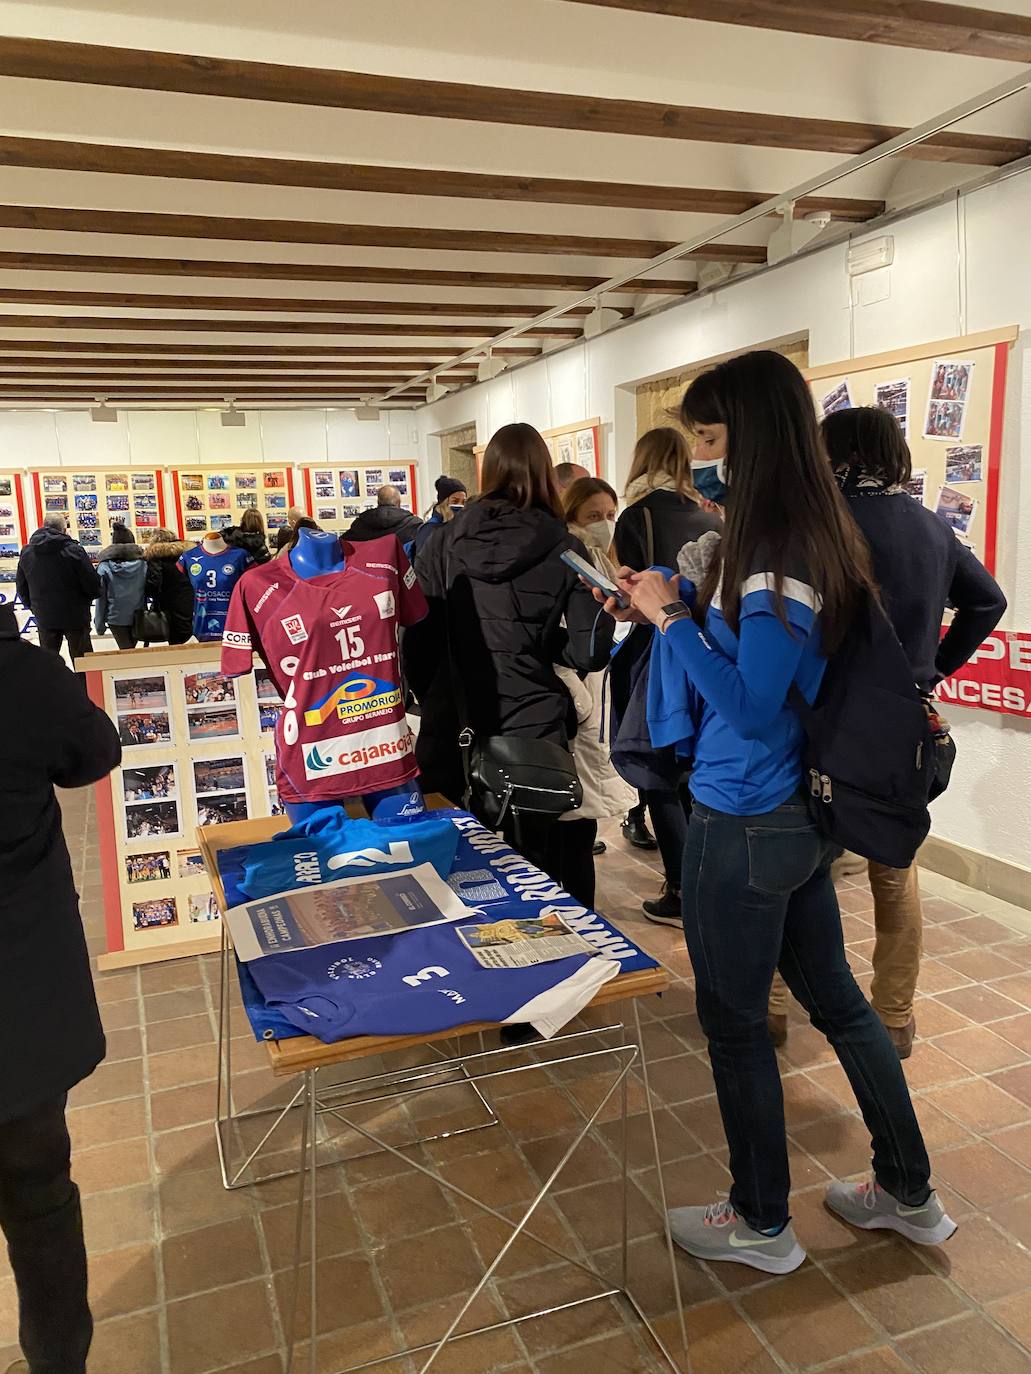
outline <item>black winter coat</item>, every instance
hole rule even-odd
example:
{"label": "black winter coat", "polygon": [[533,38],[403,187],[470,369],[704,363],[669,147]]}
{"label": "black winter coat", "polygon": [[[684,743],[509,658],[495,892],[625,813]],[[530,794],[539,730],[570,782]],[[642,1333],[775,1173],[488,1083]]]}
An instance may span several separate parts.
{"label": "black winter coat", "polygon": [[[463,768],[457,742],[461,712],[478,735],[503,734],[553,740],[565,746],[577,732],[571,697],[553,668],[557,663],[585,673],[605,667],[611,649],[614,624],[559,556],[568,548],[587,558],[585,546],[555,516],[541,510],[521,510],[505,500],[487,497],[470,503],[461,517],[437,532],[420,554],[417,571],[430,608],[426,619],[405,631],[403,650],[407,679],[423,710],[416,752],[426,789],[460,800]],[[464,688],[464,709],[456,700],[448,659],[448,617],[458,673]]]}
{"label": "black winter coat", "polygon": [[[696,541],[709,530],[722,530],[723,526],[719,518],[703,510],[694,500],[671,491],[658,489],[634,502],[623,511],[616,522],[614,538],[618,563],[639,571],[653,563],[676,569],[678,553],[685,544]],[[649,558],[645,509],[651,514],[654,554]]]}
{"label": "black winter coat", "polygon": [[145,547],[144,556],[148,566],[146,586],[146,593],[169,618],[170,644],[184,643],[192,637],[194,594],[188,577],[176,567],[179,558],[197,545],[181,541],[162,543],[150,543]]}
{"label": "black winter coat", "polygon": [[403,545],[411,544],[423,523],[419,517],[398,506],[377,506],[360,514],[351,524],[343,537],[353,542],[362,542],[394,534]]}
{"label": "black winter coat", "polygon": [[32,612],[41,628],[49,630],[80,630],[88,627],[91,604],[101,591],[100,578],[82,546],[65,533],[41,527],[32,536],[21,552],[16,577],[17,592],[22,601]]}
{"label": "black winter coat", "polygon": [[242,530],[239,526],[230,525],[219,531],[226,543],[232,547],[242,548],[253,558],[256,564],[262,564],[269,561],[272,557],[265,536],[261,533]]}
{"label": "black winter coat", "polygon": [[121,752],[117,732],[109,717],[89,700],[79,679],[56,657],[19,638],[13,609],[0,606],[0,717],[11,727],[0,730],[0,964],[0,999],[5,1015],[5,1044],[0,1059],[0,1123],[27,1114],[88,1076],[104,1058],[105,1045],[55,787],[81,787],[100,779],[119,763]]}

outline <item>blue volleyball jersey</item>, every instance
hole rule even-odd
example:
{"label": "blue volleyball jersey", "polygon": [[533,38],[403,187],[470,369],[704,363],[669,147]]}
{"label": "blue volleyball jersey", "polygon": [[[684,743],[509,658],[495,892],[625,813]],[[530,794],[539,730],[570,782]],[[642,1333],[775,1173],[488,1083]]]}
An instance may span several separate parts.
{"label": "blue volleyball jersey", "polygon": [[[423,1033],[480,1020],[537,1022],[548,1032],[576,1014],[608,977],[655,967],[657,962],[598,914],[580,905],[556,883],[466,812],[443,809],[418,822],[362,823],[362,838],[386,854],[410,833],[447,818],[458,838],[447,882],[470,909],[469,922],[533,918],[554,912],[592,947],[597,959],[581,956],[523,969],[482,969],[461,942],[453,925],[438,925],[263,957],[238,966],[244,1005],[257,1038],[287,1038],[305,1033],[330,1041],[354,1035]],[[276,842],[219,852],[218,862],[229,905],[282,890],[283,861],[292,862],[293,842],[281,853],[268,853],[269,866],[263,870],[262,857]],[[322,882],[353,874],[350,870],[328,868],[333,854],[322,845],[314,851]],[[448,974],[430,973],[420,981],[417,974],[442,967]],[[442,840],[428,837],[438,855]],[[380,966],[363,969],[369,959]]]}
{"label": "blue volleyball jersey", "polygon": [[[772,722],[763,726],[760,738],[745,738],[719,713],[718,704],[706,699],[697,736],[690,785],[693,797],[717,810],[738,815],[764,815],[791,797],[801,783],[804,733],[798,714],[785,699]],[[778,619],[774,573],[760,567],[745,580],[741,593],[738,628],[744,634],[750,617],[774,617],[783,633],[783,646],[789,649],[791,634],[802,638],[802,653],[793,679],[805,698],[812,703],[821,684],[826,662],[821,649],[819,629],[820,598],[804,574],[785,577],[781,589],[788,628]],[[705,637],[731,661],[737,664],[740,640],[724,619],[718,589],[706,614]],[[670,634],[680,629],[673,624]]]}
{"label": "blue volleyball jersey", "polygon": [[194,594],[193,633],[199,641],[221,640],[233,590],[240,577],[255,561],[243,548],[228,547],[218,554],[212,554],[205,551],[201,544],[182,555],[177,565],[190,581]]}

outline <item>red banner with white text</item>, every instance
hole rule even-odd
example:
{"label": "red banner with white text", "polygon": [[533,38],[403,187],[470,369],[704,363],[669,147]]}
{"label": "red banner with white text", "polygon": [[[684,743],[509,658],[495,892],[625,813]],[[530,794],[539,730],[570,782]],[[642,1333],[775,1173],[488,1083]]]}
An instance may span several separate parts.
{"label": "red banner with white text", "polygon": [[937,695],[944,705],[954,704],[1009,714],[1031,717],[1031,633],[996,631],[980,647],[964,667],[938,686]]}

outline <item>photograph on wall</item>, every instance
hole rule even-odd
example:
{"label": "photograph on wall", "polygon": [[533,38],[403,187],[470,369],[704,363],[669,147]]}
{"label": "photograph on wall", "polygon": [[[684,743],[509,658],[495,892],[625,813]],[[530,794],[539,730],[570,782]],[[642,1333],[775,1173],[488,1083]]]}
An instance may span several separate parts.
{"label": "photograph on wall", "polygon": [[334,522],[337,518],[337,512],[335,506],[317,506],[315,516],[316,522]]}
{"label": "photograph on wall", "polygon": [[595,437],[593,428],[576,431],[576,461],[592,470],[595,462]]}
{"label": "photograph on wall", "polygon": [[178,804],[175,800],[147,802],[125,805],[125,827],[127,838],[133,840],[163,836],[178,836],[181,832]]}
{"label": "photograph on wall", "polygon": [[149,473],[132,473],[132,491],[135,493],[150,493],[154,492],[155,484],[153,475]]}
{"label": "photograph on wall", "polygon": [[197,798],[197,816],[199,825],[213,825],[244,820],[248,817],[246,792],[239,792],[205,796]]}
{"label": "photograph on wall", "polygon": [[170,857],[168,851],[152,851],[125,855],[125,869],[126,879],[129,884],[134,884],[171,879]]}
{"label": "photograph on wall", "polygon": [[939,491],[935,511],[957,532],[964,535],[968,533],[977,510],[977,501],[963,493],[945,484]]}
{"label": "photograph on wall", "polygon": [[164,674],[156,674],[111,679],[116,711],[147,709],[168,709],[167,681]]}
{"label": "photograph on wall", "polygon": [[210,706],[193,707],[188,713],[188,723],[189,739],[196,741],[212,739],[237,737],[239,733],[239,724],[236,707],[233,705],[228,707]]}
{"label": "photograph on wall", "polygon": [[211,793],[236,792],[245,790],[245,770],[242,756],[237,755],[229,757],[195,760],[193,764],[195,792],[198,798]]}
{"label": "photograph on wall", "polygon": [[199,473],[180,473],[180,485],[182,490],[187,491],[200,491],[204,489],[204,481],[203,474]]}
{"label": "photograph on wall", "polygon": [[121,495],[109,495],[107,501],[108,508],[110,512],[128,512],[129,508],[129,498],[126,493]]}
{"label": "photograph on wall", "polygon": [[946,479],[947,483],[957,483],[980,482],[982,478],[982,445],[977,445],[948,447],[945,451]]}
{"label": "photograph on wall", "polygon": [[235,473],[235,487],[237,491],[255,490],[257,487],[257,476],[253,473]]}
{"label": "photograph on wall", "polygon": [[333,471],[330,469],[319,469],[311,471],[312,481],[315,486],[333,486]]}
{"label": "photograph on wall", "polygon": [[122,769],[122,779],[124,799],[127,804],[175,798],[177,793],[174,765],[170,763],[136,767]]}
{"label": "photograph on wall", "polygon": [[342,469],[339,474],[340,482],[340,496],[345,499],[354,498],[360,496],[359,473],[358,469]]}
{"label": "photograph on wall", "polygon": [[573,435],[565,434],[557,437],[554,442],[554,460],[555,464],[575,462],[575,448]]}
{"label": "photograph on wall", "polygon": [[188,899],[189,919],[191,923],[206,923],[220,920],[220,914],[216,899],[211,892],[199,894],[190,894]]}
{"label": "photograph on wall", "polygon": [[265,502],[266,508],[270,510],[277,509],[285,509],[286,505],[286,498],[285,494],[279,493],[268,493],[265,498]]}
{"label": "photograph on wall", "polygon": [[44,474],[42,481],[42,485],[44,493],[63,493],[67,492],[67,481],[65,477],[58,475],[54,475]]}
{"label": "photograph on wall", "polygon": [[[95,476],[91,473],[74,473],[72,477],[73,491],[84,492],[95,492],[97,489],[97,481]],[[43,489],[47,490],[47,481],[45,480]],[[63,485],[59,490],[65,490]]]}
{"label": "photograph on wall", "polygon": [[274,731],[283,708],[280,703],[259,701],[259,728],[264,733]]}
{"label": "photograph on wall", "polygon": [[94,512],[79,513],[77,520],[80,529],[99,529],[99,524],[98,515]]}
{"label": "photograph on wall", "polygon": [[185,507],[187,511],[197,512],[204,510],[204,503],[201,498],[194,494],[192,494],[186,497]]}
{"label": "photograph on wall", "polygon": [[84,530],[79,530],[79,541],[84,547],[88,548],[99,547],[102,542],[98,531]]}
{"label": "photograph on wall", "polygon": [[166,745],[171,743],[171,732],[168,711],[129,711],[117,715],[119,737],[123,747]]}
{"label": "photograph on wall", "polygon": [[12,479],[5,476],[0,476],[0,497],[10,497],[12,494]]}
{"label": "photograph on wall", "polygon": [[46,513],[53,513],[67,515],[68,511],[68,501],[67,496],[44,496],[44,508]]}
{"label": "photograph on wall", "polygon": [[207,522],[203,517],[189,516],[185,520],[185,528],[188,533],[199,533],[203,531],[207,528]]}
{"label": "photograph on wall", "polygon": [[199,672],[185,674],[183,679],[184,691],[187,708],[218,703],[236,702],[236,687],[234,679],[223,676],[218,670],[204,670]]}
{"label": "photograph on wall", "polygon": [[223,474],[209,474],[207,478],[207,487],[209,491],[224,491],[228,489],[229,485],[229,479],[227,475]]}
{"label": "photograph on wall", "polygon": [[177,855],[178,878],[189,877],[204,873],[205,869],[203,858],[199,850],[192,849],[188,850],[179,850]]}
{"label": "photograph on wall", "polygon": [[231,514],[220,514],[218,515],[211,515],[209,523],[212,531],[218,531],[228,527],[233,523],[233,518]]}
{"label": "photograph on wall", "polygon": [[364,470],[364,496],[375,496],[379,489],[384,483],[384,469],[377,467],[369,467]]}
{"label": "photograph on wall", "polygon": [[129,485],[128,474],[124,473],[105,474],[105,488],[108,493],[127,493],[129,490]]}
{"label": "photograph on wall", "polygon": [[273,471],[263,473],[263,485],[266,490],[275,489],[285,489],[286,485],[285,476],[283,472],[279,471]]}
{"label": "photograph on wall", "polygon": [[404,468],[388,470],[387,477],[388,483],[395,486],[403,498],[407,498],[409,494],[408,485],[408,470]]}
{"label": "photograph on wall", "polygon": [[930,395],[930,400],[965,403],[968,398],[974,363],[970,361],[936,360],[932,365]]}
{"label": "photograph on wall", "polygon": [[96,494],[76,494],[73,498],[76,511],[96,511],[98,498]]}
{"label": "photograph on wall", "polygon": [[268,530],[273,531],[284,527],[288,523],[286,513],[269,513],[266,518],[266,525]]}
{"label": "photograph on wall", "polygon": [[16,532],[14,523],[0,518],[0,538],[10,538],[15,536]]}
{"label": "photograph on wall", "polygon": [[345,520],[352,520],[362,513],[363,509],[368,508],[364,505],[355,503],[341,505],[341,517]]}
{"label": "photograph on wall", "polygon": [[213,511],[225,511],[230,509],[230,501],[227,493],[213,492],[209,498],[209,508]]}
{"label": "photograph on wall", "polygon": [[132,903],[132,917],[134,929],[140,931],[157,928],[178,926],[177,904],[175,897],[164,897]]}
{"label": "photograph on wall", "polygon": [[848,380],[844,379],[830,392],[821,399],[821,411],[823,416],[845,409],[853,408],[854,404],[849,387]]}
{"label": "photograph on wall", "polygon": [[880,383],[875,385],[874,403],[876,407],[886,410],[896,418],[904,434],[908,434],[908,419],[910,383],[908,378]]}
{"label": "photograph on wall", "polygon": [[258,496],[256,492],[245,492],[241,493],[237,493],[237,504],[241,511],[249,509],[258,509]]}
{"label": "photograph on wall", "polygon": [[275,684],[270,677],[266,667],[258,667],[254,673],[256,694],[259,701],[271,702],[277,705],[283,704],[277,688]]}
{"label": "photograph on wall", "polygon": [[965,405],[959,402],[939,400],[930,400],[924,433],[924,438],[941,440],[958,439],[962,437],[965,409]]}
{"label": "photograph on wall", "polygon": [[314,493],[316,500],[335,500],[336,496],[332,484],[315,484],[314,489]]}
{"label": "photograph on wall", "polygon": [[925,469],[913,471],[910,480],[903,484],[903,490],[922,504],[925,504],[927,472]]}

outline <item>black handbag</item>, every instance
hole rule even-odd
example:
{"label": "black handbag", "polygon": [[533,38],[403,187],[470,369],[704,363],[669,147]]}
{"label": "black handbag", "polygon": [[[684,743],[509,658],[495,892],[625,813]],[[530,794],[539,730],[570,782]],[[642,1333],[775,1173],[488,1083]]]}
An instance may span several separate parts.
{"label": "black handbag", "polygon": [[464,684],[455,658],[449,597],[451,585],[449,576],[445,584],[445,622],[449,671],[460,723],[458,742],[462,757],[466,786],[463,805],[491,830],[498,830],[510,814],[517,825],[520,813],[529,813],[557,817],[582,805],[583,790],[571,752],[553,741],[514,735],[477,735],[470,725]]}
{"label": "black handbag", "polygon": [[144,606],[138,609],[134,614],[132,625],[133,637],[139,642],[168,642],[170,632],[168,617],[164,611]]}

